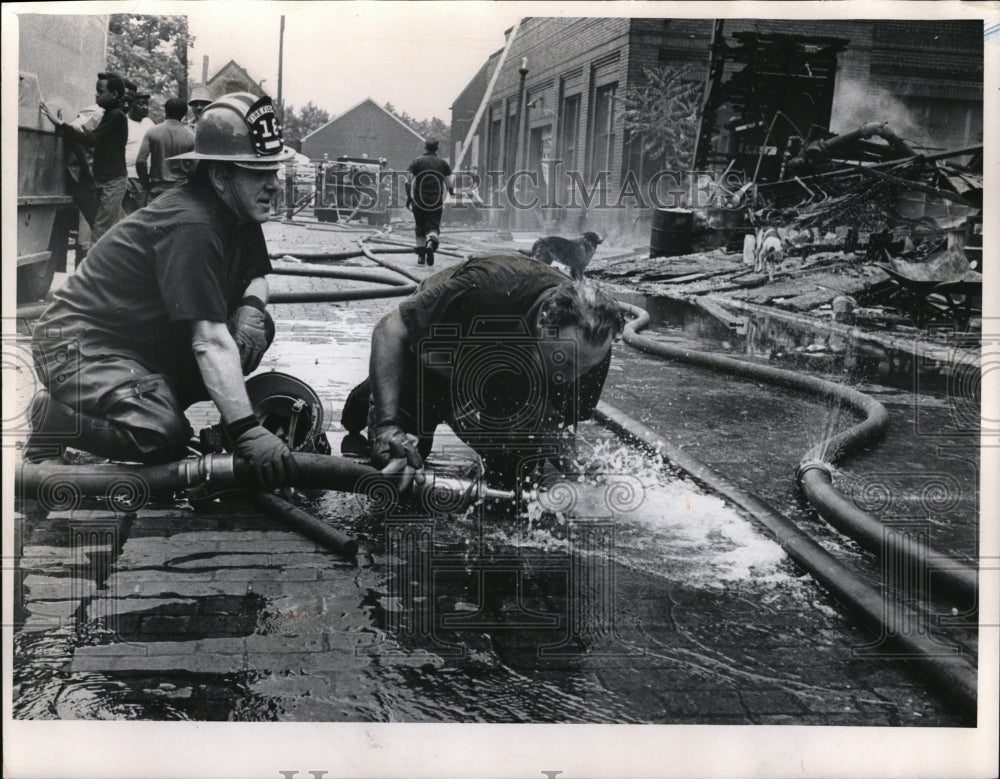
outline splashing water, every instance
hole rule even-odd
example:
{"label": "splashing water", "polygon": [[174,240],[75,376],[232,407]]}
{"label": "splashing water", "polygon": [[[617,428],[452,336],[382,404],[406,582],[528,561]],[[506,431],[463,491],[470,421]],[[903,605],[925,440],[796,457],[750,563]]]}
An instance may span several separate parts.
{"label": "splashing water", "polygon": [[[489,526],[486,534],[496,542],[550,551],[572,549],[573,526],[599,519],[614,521],[614,544],[610,552],[622,565],[674,581],[698,587],[721,588],[740,582],[772,585],[792,579],[784,551],[720,498],[708,493],[689,479],[677,476],[659,454],[651,454],[614,440],[601,440],[589,447],[579,474],[543,477],[531,485],[519,530],[504,526]],[[585,473],[598,465],[600,472],[590,477]],[[587,554],[604,554],[606,550],[583,552]]]}

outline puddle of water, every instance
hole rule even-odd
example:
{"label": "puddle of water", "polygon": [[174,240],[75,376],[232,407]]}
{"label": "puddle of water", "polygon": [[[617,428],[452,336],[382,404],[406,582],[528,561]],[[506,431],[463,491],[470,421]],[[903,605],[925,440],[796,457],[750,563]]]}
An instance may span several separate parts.
{"label": "puddle of water", "polygon": [[948,368],[930,361],[914,360],[912,353],[857,340],[835,333],[827,333],[807,328],[756,312],[731,312],[743,320],[743,326],[732,327],[698,306],[667,298],[646,297],[632,293],[616,294],[621,299],[644,308],[650,314],[650,323],[644,335],[672,342],[681,341],[725,354],[751,359],[842,381],[846,378],[852,385],[865,382],[889,388],[919,392],[939,397],[947,393],[953,381]]}

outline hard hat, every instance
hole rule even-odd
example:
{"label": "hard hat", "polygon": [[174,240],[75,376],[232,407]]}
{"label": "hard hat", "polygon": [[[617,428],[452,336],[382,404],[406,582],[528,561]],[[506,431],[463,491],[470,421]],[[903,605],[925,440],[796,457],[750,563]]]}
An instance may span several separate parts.
{"label": "hard hat", "polygon": [[188,101],[188,105],[191,105],[195,103],[203,103],[207,104],[212,102],[212,99],[206,87],[200,85],[193,88],[191,96]]}
{"label": "hard hat", "polygon": [[[288,374],[276,372],[256,374],[245,382],[246,391],[254,413],[263,427],[283,440],[293,451],[330,454],[331,450],[325,431],[324,403],[309,385]],[[221,423],[201,430],[199,434],[204,452],[234,451],[235,447],[226,426]]]}
{"label": "hard hat", "polygon": [[270,98],[265,95],[259,98],[249,93],[238,92],[225,95],[208,105],[202,113],[195,130],[195,147],[193,151],[171,157],[170,160],[199,160],[232,162],[240,166],[258,170],[278,170],[280,163],[293,158],[295,151],[283,145],[282,130]]}
{"label": "hard hat", "polygon": [[284,440],[293,451],[317,451],[329,453],[329,447],[324,434],[325,426],[323,402],[311,387],[295,377],[278,372],[256,374],[246,381],[246,390],[254,412],[264,427]]}

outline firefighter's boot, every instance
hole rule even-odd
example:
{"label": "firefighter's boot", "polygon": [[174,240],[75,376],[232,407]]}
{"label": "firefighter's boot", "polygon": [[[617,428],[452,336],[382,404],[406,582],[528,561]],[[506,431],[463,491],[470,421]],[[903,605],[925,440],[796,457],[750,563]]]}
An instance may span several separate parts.
{"label": "firefighter's boot", "polygon": [[[43,389],[34,395],[30,403],[29,414],[29,419],[32,432],[28,436],[22,451],[23,462],[36,463],[51,459],[60,459],[65,451],[65,446],[52,441],[52,436],[44,428],[48,409],[54,403],[47,390]],[[50,423],[49,431],[54,427]]]}
{"label": "firefighter's boot", "polygon": [[417,265],[419,266],[423,266],[428,263],[426,263],[426,250],[424,247],[420,247],[415,250],[418,256]]}
{"label": "firefighter's boot", "polygon": [[427,237],[426,254],[426,266],[433,266],[435,257],[435,252],[439,244],[439,238],[435,235],[431,235]]}

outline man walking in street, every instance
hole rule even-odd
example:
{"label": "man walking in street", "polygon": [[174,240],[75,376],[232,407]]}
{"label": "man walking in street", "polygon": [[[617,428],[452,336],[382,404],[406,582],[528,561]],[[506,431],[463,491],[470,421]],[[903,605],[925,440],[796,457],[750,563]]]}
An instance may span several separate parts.
{"label": "man walking in street", "polygon": [[68,445],[109,459],[147,463],[168,462],[185,456],[192,432],[183,410],[196,401],[211,399],[217,406],[237,454],[247,460],[264,488],[286,485],[294,475],[295,463],[286,444],[258,423],[242,378],[256,369],[275,332],[266,309],[270,263],[261,224],[269,219],[270,202],[278,188],[275,170],[294,153],[284,145],[270,98],[235,92],[216,101],[204,112],[192,151],[180,156],[198,163],[191,181],[172,189],[110,230],[92,249],[85,264],[68,278],[36,325],[32,345],[36,371],[46,389],[31,401],[32,432],[24,451],[25,460],[38,461]]}
{"label": "man walking in street", "polygon": [[485,255],[442,270],[424,280],[415,293],[377,323],[372,338],[369,377],[352,391],[344,407],[342,423],[351,435],[344,451],[359,450],[364,443],[360,432],[367,427],[372,464],[403,471],[409,479],[422,480],[423,461],[432,449],[435,428],[443,421],[482,457],[488,481],[510,488],[518,477],[551,459],[563,467],[572,464],[575,452],[574,425],[592,416],[609,370],[612,340],[623,329],[623,317],[616,301],[590,282],[568,280],[564,274],[523,255]]}
{"label": "man walking in street", "polygon": [[45,104],[41,104],[42,113],[68,138],[93,147],[93,176],[99,203],[92,227],[92,238],[95,243],[123,217],[122,203],[127,183],[127,168],[125,160],[125,149],[128,133],[127,121],[121,107],[125,92],[125,86],[120,76],[110,73],[99,73],[96,88],[95,102],[105,111],[99,123],[93,130],[81,130],[53,115]]}
{"label": "man walking in street", "polygon": [[168,159],[193,150],[195,146],[195,133],[182,122],[187,110],[187,105],[181,98],[175,97],[167,100],[165,104],[165,120],[148,131],[143,140],[136,159],[136,170],[147,202],[186,180],[182,162]]}
{"label": "man walking in street", "polygon": [[440,226],[444,203],[445,190],[454,195],[452,172],[449,163],[437,156],[438,140],[426,139],[424,154],[413,161],[409,167],[405,184],[406,198],[406,207],[413,212],[415,222],[416,250],[419,265],[433,266],[435,252],[440,242]]}
{"label": "man walking in street", "polygon": [[155,124],[148,116],[150,95],[136,92],[126,116],[128,124],[128,138],[126,144],[126,163],[128,171],[127,193],[123,205],[126,215],[146,205],[146,195],[138,176],[136,168],[136,160],[145,135]]}

